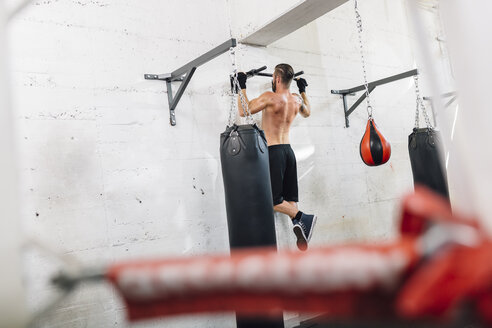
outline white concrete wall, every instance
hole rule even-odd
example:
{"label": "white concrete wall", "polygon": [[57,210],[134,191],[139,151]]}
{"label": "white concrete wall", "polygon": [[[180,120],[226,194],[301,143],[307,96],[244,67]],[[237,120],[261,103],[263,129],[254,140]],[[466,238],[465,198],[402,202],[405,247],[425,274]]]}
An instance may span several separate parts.
{"label": "white concrete wall", "polygon": [[[22,157],[22,216],[25,229],[89,265],[103,264],[120,259],[156,256],[185,255],[228,251],[226,218],[218,149],[219,134],[225,127],[229,103],[228,90],[229,55],[224,55],[198,69],[177,109],[177,127],[170,127],[165,83],[143,80],[143,73],[166,73],[229,38],[231,22],[238,14],[227,0],[191,1],[167,0],[83,0],[79,1],[38,1],[13,23],[11,30],[15,108],[21,129],[18,140]],[[372,95],[376,122],[392,145],[392,158],[388,164],[375,168],[365,167],[357,149],[366,124],[366,114],[362,106],[350,117],[351,127],[345,130],[342,101],[329,90],[352,87],[362,82],[352,3],[348,3],[267,48],[241,47],[238,62],[244,70],[268,64],[270,72],[278,62],[290,62],[296,70],[305,70],[312,104],[312,117],[295,121],[291,137],[299,162],[301,209],[320,216],[312,243],[318,245],[355,240],[380,240],[394,237],[398,198],[413,187],[407,149],[407,137],[413,127],[414,105],[413,81],[409,79],[379,88]],[[400,0],[371,0],[359,2],[364,20],[369,79],[374,80],[412,69],[415,63],[404,6]],[[109,287],[100,285],[80,289],[40,327],[125,327],[123,304]],[[58,265],[44,256],[33,254],[26,261],[30,305],[36,308],[54,291],[45,284]],[[232,315],[181,317],[141,324],[137,327],[230,327],[234,325]],[[284,248],[295,248],[288,220],[278,215],[279,244]],[[253,97],[270,88],[270,79],[258,77],[248,82],[249,97]],[[255,14],[259,7],[242,10],[241,17],[254,17],[255,24],[262,25]],[[248,31],[248,27],[236,26],[237,30]]]}
{"label": "white concrete wall", "polygon": [[0,150],[1,154],[0,159],[0,207],[0,260],[2,264],[2,272],[0,282],[0,327],[9,327],[16,328],[26,326],[27,312],[22,277],[22,264],[20,259],[21,247],[23,240],[19,222],[19,216],[18,167],[14,128],[16,121],[13,117],[10,99],[10,73],[8,63],[8,54],[7,31],[9,12],[8,7],[0,0]]}

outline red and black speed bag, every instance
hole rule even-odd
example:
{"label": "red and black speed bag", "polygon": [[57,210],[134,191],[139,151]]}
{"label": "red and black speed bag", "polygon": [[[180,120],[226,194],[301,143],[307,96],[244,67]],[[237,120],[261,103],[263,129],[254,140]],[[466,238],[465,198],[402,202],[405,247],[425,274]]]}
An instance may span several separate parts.
{"label": "red and black speed bag", "polygon": [[365,132],[360,143],[360,154],[363,161],[366,165],[371,166],[377,166],[386,163],[389,159],[391,155],[391,145],[384,137],[378,129],[373,119],[371,117],[367,123]]}

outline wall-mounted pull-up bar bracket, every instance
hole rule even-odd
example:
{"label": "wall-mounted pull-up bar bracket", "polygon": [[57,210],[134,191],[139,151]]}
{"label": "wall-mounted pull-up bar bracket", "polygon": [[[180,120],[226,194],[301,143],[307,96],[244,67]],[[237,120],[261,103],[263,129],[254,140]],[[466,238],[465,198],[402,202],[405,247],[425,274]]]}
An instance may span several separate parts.
{"label": "wall-mounted pull-up bar bracket", "polygon": [[171,77],[173,82],[174,81],[183,81],[183,77],[179,77],[172,78],[172,77],[172,75],[168,73],[169,74],[162,74],[158,75],[150,74],[145,74],[144,77],[145,79],[150,80],[160,80],[165,81],[171,79]]}
{"label": "wall-mounted pull-up bar bracket", "polygon": [[[441,98],[446,99],[444,98],[449,98],[449,100],[444,104],[444,108],[447,108],[456,101],[458,96],[456,91],[451,91],[453,92],[448,92],[441,95]],[[433,106],[433,102],[432,104],[433,98],[431,97],[423,97],[423,100],[429,101],[431,102],[431,106]]]}
{"label": "wall-mounted pull-up bar bracket", "polygon": [[[236,47],[237,45],[236,39],[232,38],[190,62],[170,73],[162,74],[145,74],[144,77],[147,80],[157,80],[166,82],[170,115],[170,123],[173,127],[176,125],[175,110],[196,69],[201,65],[206,63],[227,51],[232,47]],[[171,82],[180,82],[181,84],[173,97],[173,95]]]}
{"label": "wall-mounted pull-up bar bracket", "polygon": [[[346,96],[351,96],[360,91],[365,91],[365,85],[361,85],[356,87],[348,89],[338,90],[331,90],[331,94],[337,94],[342,96],[344,110],[345,122],[345,127],[349,128],[349,117],[358,106],[365,100],[366,96],[366,92],[364,92],[354,104],[349,108],[348,107]],[[368,83],[368,90],[370,94],[377,86],[386,84],[406,78],[418,75],[418,70],[414,69],[409,71],[392,76],[372,82]]]}

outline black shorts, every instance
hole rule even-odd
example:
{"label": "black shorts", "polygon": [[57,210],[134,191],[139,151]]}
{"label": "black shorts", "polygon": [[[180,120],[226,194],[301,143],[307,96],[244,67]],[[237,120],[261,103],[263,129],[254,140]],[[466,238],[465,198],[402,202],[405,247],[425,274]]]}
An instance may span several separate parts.
{"label": "black shorts", "polygon": [[278,205],[284,201],[289,201],[298,202],[298,192],[297,169],[296,158],[290,144],[280,144],[278,145],[273,145],[268,147],[269,155],[270,175],[273,199],[274,205]]}

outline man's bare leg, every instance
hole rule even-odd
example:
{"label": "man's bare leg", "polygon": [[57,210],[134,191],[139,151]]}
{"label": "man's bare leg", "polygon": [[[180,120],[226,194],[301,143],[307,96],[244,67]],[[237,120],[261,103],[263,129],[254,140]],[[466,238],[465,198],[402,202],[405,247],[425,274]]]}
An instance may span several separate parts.
{"label": "man's bare leg", "polygon": [[288,215],[291,219],[293,219],[299,211],[295,202],[291,202],[283,201],[283,202],[279,204],[274,206],[274,210],[281,213]]}
{"label": "man's bare leg", "polygon": [[298,209],[298,205],[297,202],[292,201],[288,201],[288,203],[294,206]]}

